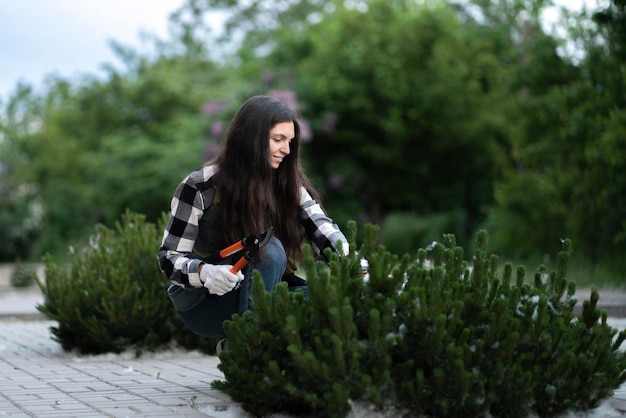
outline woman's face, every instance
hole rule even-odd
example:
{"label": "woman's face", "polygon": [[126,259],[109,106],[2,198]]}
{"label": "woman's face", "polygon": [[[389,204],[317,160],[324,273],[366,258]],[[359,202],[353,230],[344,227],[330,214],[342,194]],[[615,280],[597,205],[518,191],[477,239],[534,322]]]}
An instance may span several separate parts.
{"label": "woman's face", "polygon": [[273,126],[270,131],[269,138],[269,145],[270,165],[273,169],[277,169],[283,160],[283,158],[290,153],[290,144],[295,136],[294,122],[282,122]]}

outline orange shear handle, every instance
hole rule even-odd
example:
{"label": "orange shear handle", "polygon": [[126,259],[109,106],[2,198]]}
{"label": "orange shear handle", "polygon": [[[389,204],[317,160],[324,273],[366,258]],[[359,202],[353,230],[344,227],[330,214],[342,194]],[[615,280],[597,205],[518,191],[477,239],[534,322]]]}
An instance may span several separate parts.
{"label": "orange shear handle", "polygon": [[232,244],[232,245],[221,250],[219,254],[223,258],[224,258],[234,253],[243,249],[244,248],[243,241],[244,240]]}
{"label": "orange shear handle", "polygon": [[248,261],[249,260],[245,257],[242,257],[236,264],[232,266],[229,270],[231,273],[235,274],[245,267],[247,265]]}

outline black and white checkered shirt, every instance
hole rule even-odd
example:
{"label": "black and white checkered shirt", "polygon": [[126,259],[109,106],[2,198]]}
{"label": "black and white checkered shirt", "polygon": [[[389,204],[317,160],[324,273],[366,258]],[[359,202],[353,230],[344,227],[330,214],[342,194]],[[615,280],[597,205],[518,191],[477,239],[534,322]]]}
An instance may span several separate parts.
{"label": "black and white checkered shirt", "polygon": [[[201,221],[206,212],[211,208],[215,195],[215,188],[213,177],[217,171],[216,166],[205,166],[193,172],[186,177],[177,188],[171,202],[171,214],[164,233],[162,244],[158,252],[158,258],[161,269],[171,282],[184,287],[202,287],[199,277],[199,266],[202,260],[188,256],[193,251],[199,236],[210,236],[210,231],[204,231],[206,223]],[[311,244],[321,251],[329,247],[342,254],[347,254],[348,248],[347,240],[333,220],[329,218],[320,206],[304,188],[301,188],[300,207],[298,218],[304,229],[305,236]],[[338,240],[342,244],[341,248],[336,248]]]}

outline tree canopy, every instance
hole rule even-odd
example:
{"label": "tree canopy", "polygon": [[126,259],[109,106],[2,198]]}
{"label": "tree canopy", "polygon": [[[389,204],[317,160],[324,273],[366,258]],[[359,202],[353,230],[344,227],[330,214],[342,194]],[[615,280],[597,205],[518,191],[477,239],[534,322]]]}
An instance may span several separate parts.
{"label": "tree canopy", "polygon": [[[0,110],[0,231],[4,237],[2,258],[35,257],[49,251],[58,252],[90,231],[94,223],[111,224],[128,208],[155,220],[168,208],[170,195],[183,176],[216,152],[225,124],[241,101],[253,94],[276,94],[296,104],[308,129],[302,155],[309,172],[324,196],[324,205],[341,226],[350,219],[384,224],[391,214],[408,214],[425,220],[448,213],[448,228],[466,243],[480,226],[488,230],[495,250],[524,258],[534,253],[553,253],[561,238],[570,237],[583,256],[595,262],[613,263],[626,248],[626,172],[622,158],[626,145],[624,0],[605,1],[592,10],[563,13],[559,32],[549,32],[542,21],[545,10],[553,5],[548,0],[448,1],[429,2],[368,0],[249,1],[225,0],[189,0],[171,17],[171,39],[155,40],[150,53],[114,46],[127,65],[123,70],[110,69],[106,78],[86,78],[76,83],[53,77],[42,94],[22,85]],[[205,15],[220,10],[227,13],[226,31],[222,36],[207,26]],[[577,49],[571,55],[563,45],[568,43]]]}

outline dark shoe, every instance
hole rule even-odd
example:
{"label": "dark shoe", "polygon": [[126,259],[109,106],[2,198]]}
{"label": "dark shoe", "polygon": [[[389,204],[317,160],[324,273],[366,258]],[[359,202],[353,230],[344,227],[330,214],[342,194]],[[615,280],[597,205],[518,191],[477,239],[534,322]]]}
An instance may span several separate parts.
{"label": "dark shoe", "polygon": [[216,346],[216,355],[218,355],[219,356],[221,352],[229,350],[228,349],[228,343],[227,338],[224,338],[219,341],[218,342]]}

